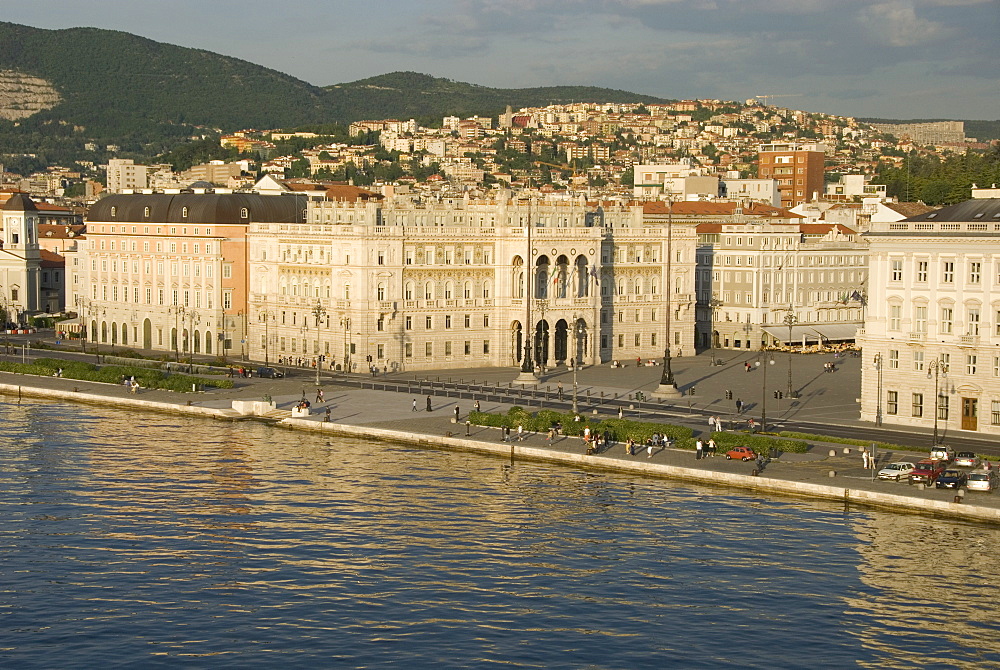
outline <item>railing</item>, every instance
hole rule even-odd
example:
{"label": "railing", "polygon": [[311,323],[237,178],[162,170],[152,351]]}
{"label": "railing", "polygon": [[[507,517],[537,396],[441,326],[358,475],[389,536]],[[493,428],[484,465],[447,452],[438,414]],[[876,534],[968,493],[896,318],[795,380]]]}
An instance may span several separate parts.
{"label": "railing", "polygon": [[978,335],[965,335],[960,337],[960,345],[974,346],[979,344],[980,338]]}

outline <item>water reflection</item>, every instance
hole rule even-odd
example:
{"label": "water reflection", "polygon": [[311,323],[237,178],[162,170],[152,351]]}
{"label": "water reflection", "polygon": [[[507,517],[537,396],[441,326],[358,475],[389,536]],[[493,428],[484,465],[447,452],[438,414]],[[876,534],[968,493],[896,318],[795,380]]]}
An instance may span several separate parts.
{"label": "water reflection", "polygon": [[349,666],[688,667],[986,666],[998,663],[995,651],[979,647],[996,630],[988,585],[996,566],[996,529],[791,500],[769,499],[678,484],[434,451],[295,433],[249,423],[231,424],[36,402],[29,406],[0,405],[0,416],[10,438],[0,446],[0,510],[7,540],[0,563],[6,635],[0,657],[10,667],[87,666],[130,659],[171,666],[181,657],[210,655],[212,665],[240,667],[286,662]]}

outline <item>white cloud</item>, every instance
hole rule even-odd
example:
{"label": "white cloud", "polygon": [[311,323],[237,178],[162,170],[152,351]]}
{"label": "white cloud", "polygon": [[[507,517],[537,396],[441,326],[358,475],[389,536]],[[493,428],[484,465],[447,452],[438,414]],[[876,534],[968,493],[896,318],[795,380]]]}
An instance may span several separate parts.
{"label": "white cloud", "polygon": [[913,4],[909,2],[894,1],[876,4],[865,9],[860,14],[859,19],[869,32],[887,39],[888,43],[895,47],[905,47],[946,37],[950,31],[942,24],[918,17]]}

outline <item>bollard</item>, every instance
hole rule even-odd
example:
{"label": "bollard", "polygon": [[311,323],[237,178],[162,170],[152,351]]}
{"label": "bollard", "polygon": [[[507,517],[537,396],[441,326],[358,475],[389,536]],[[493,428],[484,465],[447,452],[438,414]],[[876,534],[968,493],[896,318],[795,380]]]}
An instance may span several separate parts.
{"label": "bollard", "polygon": [[849,447],[845,447],[844,449],[843,447],[843,453],[844,455],[848,455],[852,453],[851,449]]}
{"label": "bollard", "polygon": [[954,498],[953,502],[956,503],[960,503],[963,501],[963,497],[960,495],[955,495]]}
{"label": "bollard", "polygon": [[834,457],[838,454],[837,453],[835,449],[830,449],[828,453],[828,456],[830,457]]}
{"label": "bollard", "polygon": [[754,468],[751,473],[752,474],[750,475],[755,477],[759,475],[759,470],[756,468]]}
{"label": "bollard", "polygon": [[634,410],[635,409],[635,405],[634,404],[630,404],[629,407],[630,410]]}
{"label": "bollard", "polygon": [[830,470],[829,472],[828,470],[828,477],[832,478],[836,476],[837,474],[838,473],[834,470]]}
{"label": "bollard", "polygon": [[917,485],[917,489],[919,490],[923,490],[926,488],[924,483],[923,482],[919,482]]}

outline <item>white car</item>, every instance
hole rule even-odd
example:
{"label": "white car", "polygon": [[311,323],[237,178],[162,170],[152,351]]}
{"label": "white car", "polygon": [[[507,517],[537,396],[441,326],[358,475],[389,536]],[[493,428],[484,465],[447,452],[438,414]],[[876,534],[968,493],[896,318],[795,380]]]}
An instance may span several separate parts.
{"label": "white car", "polygon": [[952,464],[955,466],[973,468],[973,469],[978,468],[981,462],[974,452],[963,451],[957,453]]}
{"label": "white car", "polygon": [[910,473],[914,470],[915,466],[913,462],[896,462],[890,464],[878,471],[877,478],[881,480],[890,480],[901,481],[907,479]]}
{"label": "white car", "polygon": [[980,491],[991,492],[998,486],[998,476],[996,470],[990,470],[980,469],[969,473],[966,484],[967,491]]}

